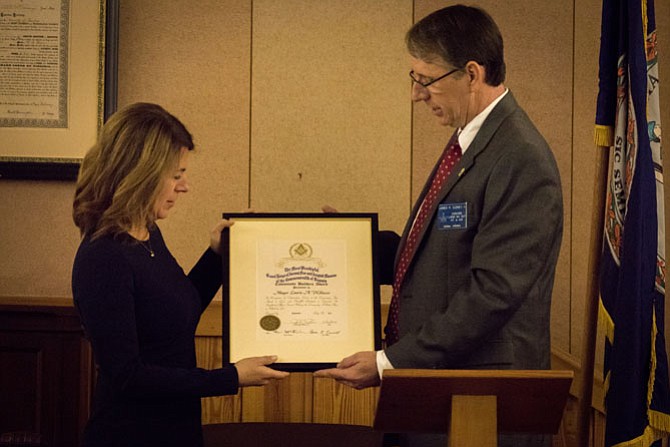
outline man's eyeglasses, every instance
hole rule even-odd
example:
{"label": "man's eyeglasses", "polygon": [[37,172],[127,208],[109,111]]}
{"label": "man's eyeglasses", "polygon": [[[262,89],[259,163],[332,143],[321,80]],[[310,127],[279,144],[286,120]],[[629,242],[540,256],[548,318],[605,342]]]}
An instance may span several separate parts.
{"label": "man's eyeglasses", "polygon": [[425,88],[426,88],[431,85],[440,80],[445,78],[454,73],[462,69],[456,68],[452,70],[441,76],[431,80],[427,82],[422,82],[421,80],[417,79],[416,75],[413,70],[409,72],[409,75],[413,82],[414,82],[420,85]]}

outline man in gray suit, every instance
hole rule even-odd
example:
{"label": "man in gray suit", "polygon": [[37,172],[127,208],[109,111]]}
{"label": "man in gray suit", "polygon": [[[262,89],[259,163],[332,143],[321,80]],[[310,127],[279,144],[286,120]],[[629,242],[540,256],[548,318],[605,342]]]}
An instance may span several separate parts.
{"label": "man in gray suit", "polygon": [[[396,251],[393,278],[394,291],[386,329],[386,348],[378,352],[360,352],[342,360],[336,368],[316,372],[317,376],[330,377],[357,389],[378,385],[384,368],[492,369],[550,369],[550,305],[555,270],[562,233],[562,198],[558,168],[549,146],[506,87],[502,37],[495,22],[481,9],[457,5],[438,10],[415,24],[406,35],[411,58],[412,101],[425,103],[442,125],[457,129],[436,165],[414,207]],[[547,436],[501,437],[501,445],[546,445],[551,439]],[[445,445],[444,437],[431,440],[412,438],[406,445]],[[387,232],[380,238],[387,251],[395,242]]]}

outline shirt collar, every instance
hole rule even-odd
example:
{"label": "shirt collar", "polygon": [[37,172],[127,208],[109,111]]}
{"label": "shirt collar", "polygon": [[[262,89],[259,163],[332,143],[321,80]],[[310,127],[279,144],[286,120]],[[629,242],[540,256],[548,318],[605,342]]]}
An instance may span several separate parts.
{"label": "shirt collar", "polygon": [[458,138],[462,153],[464,153],[470,145],[476,136],[484,122],[494,108],[503,98],[510,91],[506,88],[504,92],[487,106],[484,110],[477,115],[463,128],[459,129]]}

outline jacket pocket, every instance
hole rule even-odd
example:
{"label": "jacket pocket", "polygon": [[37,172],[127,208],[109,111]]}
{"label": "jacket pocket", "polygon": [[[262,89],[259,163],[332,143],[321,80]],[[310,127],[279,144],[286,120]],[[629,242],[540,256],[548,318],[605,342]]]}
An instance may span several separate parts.
{"label": "jacket pocket", "polygon": [[469,368],[476,369],[510,369],[515,362],[513,343],[506,341],[499,340],[488,342],[464,361],[461,367],[465,369]]}

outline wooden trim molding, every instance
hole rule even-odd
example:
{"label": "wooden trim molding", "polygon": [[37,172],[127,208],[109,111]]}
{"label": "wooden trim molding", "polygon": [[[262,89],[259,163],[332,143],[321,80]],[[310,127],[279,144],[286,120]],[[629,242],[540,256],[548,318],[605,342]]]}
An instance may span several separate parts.
{"label": "wooden trim molding", "polygon": [[[572,370],[575,374],[573,382],[569,393],[578,400],[582,394],[583,385],[579,373],[581,369],[579,360],[574,356],[558,348],[552,348],[552,369],[563,370]],[[604,403],[604,398],[605,392],[603,378],[594,377],[592,399],[591,406],[596,410],[605,414]],[[602,376],[602,371],[595,371],[598,373]]]}

